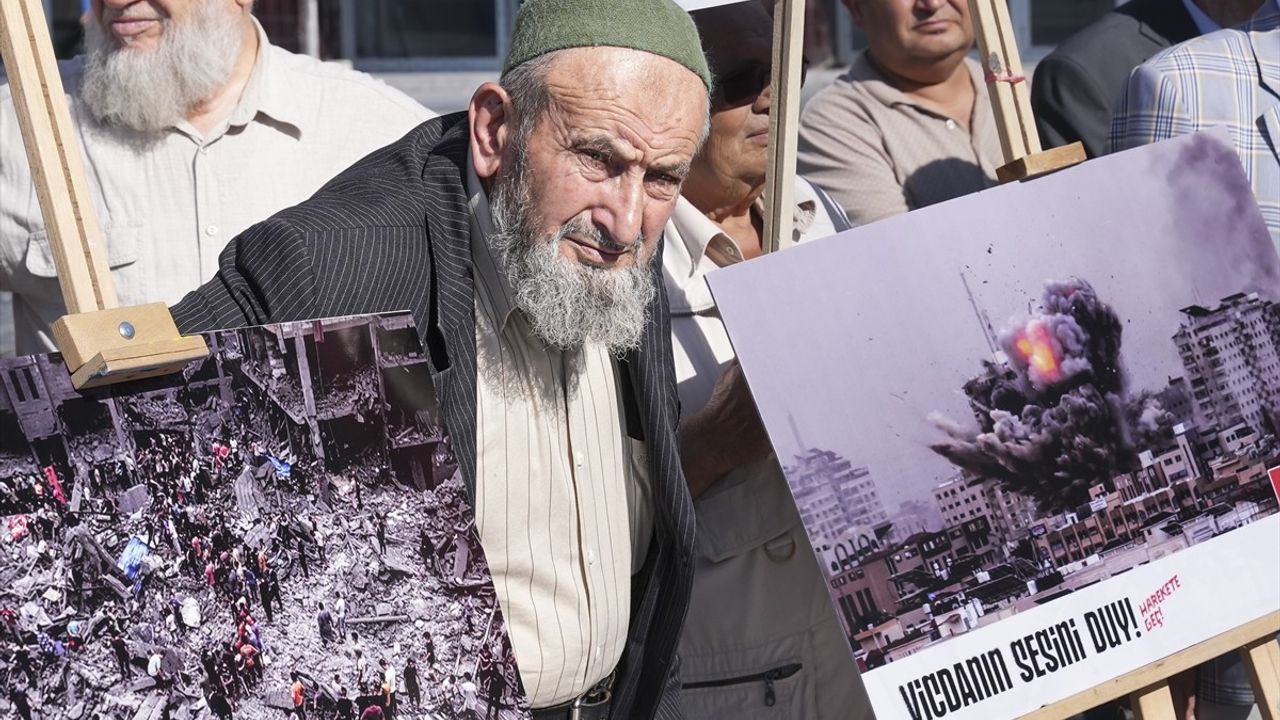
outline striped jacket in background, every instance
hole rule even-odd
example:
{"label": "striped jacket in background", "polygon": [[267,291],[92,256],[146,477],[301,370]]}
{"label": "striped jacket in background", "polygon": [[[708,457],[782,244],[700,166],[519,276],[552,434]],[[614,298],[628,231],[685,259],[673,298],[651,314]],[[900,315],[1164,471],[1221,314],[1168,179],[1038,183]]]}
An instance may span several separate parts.
{"label": "striped jacket in background", "polygon": [[[409,310],[413,315],[430,364],[433,385],[473,506],[476,498],[477,436],[475,295],[465,171],[470,139],[465,111],[427,121],[398,141],[369,155],[328,183],[308,201],[280,212],[236,237],[223,251],[217,276],[171,309],[183,333],[319,318]],[[640,347],[619,362],[626,431],[646,443],[654,514],[653,538],[641,570],[632,577],[631,619],[614,688],[612,718],[676,720],[683,717],[676,649],[691,594],[695,515],[679,460],[676,434],[678,403],[672,358],[670,321],[659,247],[652,269],[658,291]]]}
{"label": "striped jacket in background", "polygon": [[1226,127],[1253,187],[1260,209],[1279,252],[1280,248],[1280,1],[1267,0],[1252,19],[1238,29],[1221,30],[1175,46],[1158,54],[1133,71],[1125,94],[1112,121],[1110,143],[1114,152],[1213,127]]}

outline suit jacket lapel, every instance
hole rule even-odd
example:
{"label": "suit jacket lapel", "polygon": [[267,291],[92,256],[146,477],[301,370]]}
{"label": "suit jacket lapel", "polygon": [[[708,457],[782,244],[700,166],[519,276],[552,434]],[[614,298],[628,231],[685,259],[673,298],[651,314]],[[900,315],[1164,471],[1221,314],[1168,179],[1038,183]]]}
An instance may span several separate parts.
{"label": "suit jacket lapel", "polygon": [[628,354],[622,382],[628,382],[643,422],[652,485],[655,516],[654,539],[645,567],[633,587],[637,592],[634,602],[629,645],[645,651],[624,656],[623,676],[615,692],[615,702],[638,716],[651,714],[659,701],[679,639],[679,631],[686,613],[693,572],[694,520],[693,504],[681,469],[676,438],[676,427],[679,410],[672,360],[670,323],[665,285],[662,279],[661,243],[658,256],[653,260],[654,280],[659,293],[639,351]]}
{"label": "suit jacket lapel", "polygon": [[426,222],[432,266],[432,282],[428,326],[419,330],[424,342],[431,346],[433,383],[455,456],[459,463],[470,501],[474,503],[476,479],[476,390],[474,292],[470,253],[470,214],[465,191],[465,159],[469,144],[468,125],[464,122],[459,122],[443,134],[427,161],[422,177],[431,198],[426,207]]}
{"label": "suit jacket lapel", "polygon": [[[1262,86],[1280,102],[1280,55],[1273,32],[1251,31],[1249,35]],[[1258,120],[1265,126],[1271,152],[1280,160],[1280,103],[1274,101]]]}

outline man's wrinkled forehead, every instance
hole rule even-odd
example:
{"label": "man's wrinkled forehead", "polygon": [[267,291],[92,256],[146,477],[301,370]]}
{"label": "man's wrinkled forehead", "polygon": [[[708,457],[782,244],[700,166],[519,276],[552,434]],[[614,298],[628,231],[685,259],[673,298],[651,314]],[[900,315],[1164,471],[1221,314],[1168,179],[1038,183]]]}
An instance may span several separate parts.
{"label": "man's wrinkled forehead", "polygon": [[708,105],[706,87],[697,75],[675,62],[643,52],[618,48],[564,50],[547,69],[546,82],[549,101],[547,128],[563,143],[582,143],[586,138],[613,137],[622,145],[651,158],[662,156],[693,156],[700,142]]}

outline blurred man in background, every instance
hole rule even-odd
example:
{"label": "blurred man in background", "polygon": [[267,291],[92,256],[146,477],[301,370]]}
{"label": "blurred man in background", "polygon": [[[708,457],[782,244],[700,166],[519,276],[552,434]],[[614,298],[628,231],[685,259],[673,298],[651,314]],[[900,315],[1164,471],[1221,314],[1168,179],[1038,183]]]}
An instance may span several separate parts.
{"label": "blurred man in background", "polygon": [[1220,128],[1227,130],[1255,193],[1255,197],[1279,253],[1280,249],[1280,2],[1267,0],[1250,20],[1239,28],[1214,32],[1166,50],[1133,71],[1112,123],[1110,140],[1113,150],[1122,150],[1205,129]]}
{"label": "blurred man in background", "polygon": [[984,189],[995,184],[995,168],[1004,163],[981,67],[966,56],[975,41],[966,0],[844,0],[857,25],[866,32],[869,44],[847,72],[812,98],[802,112],[798,143],[799,173],[829,192],[856,226]]}
{"label": "blurred man in background", "polygon": [[[674,359],[683,415],[681,454],[695,508],[699,537],[692,603],[680,644],[686,715],[693,720],[740,719],[745,708],[769,709],[773,716],[798,720],[870,717],[870,712],[850,650],[780,467],[762,427],[705,279],[711,271],[761,255],[770,104],[771,20],[763,6],[757,0],[693,12],[715,81],[709,138],[694,161],[665,234],[664,277],[671,308]],[[842,213],[825,193],[800,179],[796,180],[793,238],[798,241],[826,237],[849,227]]]}
{"label": "blurred man in background", "polygon": [[[272,46],[251,12],[253,0],[94,0],[86,28],[86,53],[62,65],[62,76],[82,150],[89,184],[121,305],[174,301],[215,272],[218,253],[230,238],[276,211],[306,199],[334,175],[365,154],[396,139],[433,114],[403,94],[370,77]],[[65,310],[8,85],[0,86],[0,257],[0,290],[12,291],[17,351],[24,354],[53,350],[49,327]]]}
{"label": "blurred man in background", "polygon": [[1066,40],[1037,65],[1031,89],[1031,100],[1040,136],[1045,149],[1082,141],[1090,158],[1105,153],[1112,114],[1132,70],[1159,51],[1197,36],[1243,22],[1259,7],[1259,0],[1133,0],[1111,12]]}

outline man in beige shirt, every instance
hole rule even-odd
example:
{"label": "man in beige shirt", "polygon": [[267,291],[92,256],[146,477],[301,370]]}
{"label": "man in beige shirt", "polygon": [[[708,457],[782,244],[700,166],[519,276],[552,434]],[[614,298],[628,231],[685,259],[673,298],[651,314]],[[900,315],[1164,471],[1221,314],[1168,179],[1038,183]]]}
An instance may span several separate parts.
{"label": "man in beige shirt", "polygon": [[995,183],[995,168],[1004,164],[981,66],[966,56],[974,41],[966,0],[931,0],[922,3],[899,0],[844,0],[858,25],[867,33],[869,44],[847,73],[812,97],[802,113],[798,147],[798,172],[828,191],[856,226],[984,189]]}
{"label": "man in beige shirt", "polygon": [[[707,274],[760,254],[770,104],[771,19],[759,0],[693,12],[716,81],[709,138],[694,162],[665,235],[664,274],[671,309],[673,354],[683,419],[681,454],[695,504],[698,532],[693,598],[680,645],[686,715],[692,720],[734,720],[757,712],[784,720],[820,720],[871,717],[851,652],[785,479],[741,377],[730,341],[707,285]],[[805,180],[796,181],[793,238],[798,241],[827,237],[849,227],[834,201]]]}
{"label": "man in beige shirt", "polygon": [[[218,252],[239,232],[279,210],[306,199],[343,168],[434,115],[407,96],[366,75],[273,47],[250,11],[253,0],[99,0],[94,3],[86,33],[87,54],[62,65],[62,75],[121,304],[173,302],[216,272]],[[49,327],[64,311],[51,253],[8,85],[0,86],[0,289],[13,292],[17,352],[25,354],[53,350]]]}

